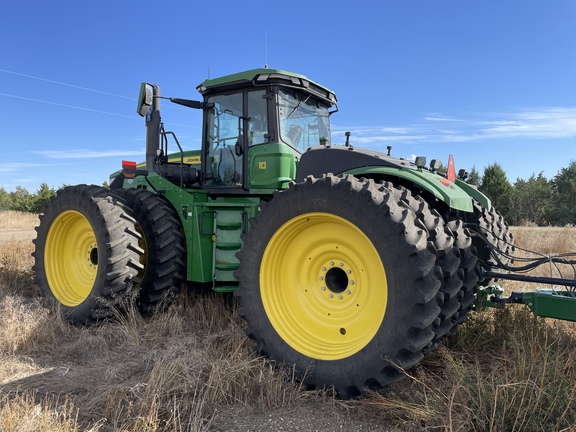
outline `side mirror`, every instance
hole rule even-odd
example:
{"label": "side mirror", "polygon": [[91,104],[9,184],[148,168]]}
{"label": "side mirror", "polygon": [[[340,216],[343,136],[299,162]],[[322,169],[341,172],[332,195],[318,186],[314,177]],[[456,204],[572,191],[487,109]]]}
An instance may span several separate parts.
{"label": "side mirror", "polygon": [[137,113],[142,117],[146,116],[149,112],[153,104],[154,90],[154,86],[151,84],[143,82],[141,83],[137,106]]}
{"label": "side mirror", "polygon": [[235,145],[235,155],[239,157],[240,156],[244,153],[241,144],[238,142],[236,142]]}

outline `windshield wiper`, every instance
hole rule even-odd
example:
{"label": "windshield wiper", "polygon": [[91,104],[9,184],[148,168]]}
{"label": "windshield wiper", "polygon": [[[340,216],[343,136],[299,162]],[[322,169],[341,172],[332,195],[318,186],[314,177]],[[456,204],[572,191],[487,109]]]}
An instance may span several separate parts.
{"label": "windshield wiper", "polygon": [[288,115],[286,118],[286,119],[290,118],[290,117],[303,103],[307,102],[307,101],[311,96],[312,95],[308,95],[308,96],[306,99],[302,100],[301,99],[298,103],[292,110]]}

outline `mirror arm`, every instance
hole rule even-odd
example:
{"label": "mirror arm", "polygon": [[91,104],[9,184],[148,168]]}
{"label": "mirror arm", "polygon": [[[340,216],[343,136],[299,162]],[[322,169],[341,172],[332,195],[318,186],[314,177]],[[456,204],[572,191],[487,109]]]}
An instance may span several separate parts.
{"label": "mirror arm", "polygon": [[208,109],[214,107],[214,103],[208,103],[197,101],[185,99],[178,98],[174,98],[170,97],[169,100],[174,103],[188,107],[196,109]]}

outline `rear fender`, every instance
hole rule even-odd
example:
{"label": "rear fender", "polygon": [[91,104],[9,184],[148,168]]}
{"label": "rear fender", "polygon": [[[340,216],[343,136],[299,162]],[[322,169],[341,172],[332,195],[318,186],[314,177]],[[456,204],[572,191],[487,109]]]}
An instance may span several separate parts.
{"label": "rear fender", "polygon": [[473,212],[473,204],[472,199],[477,200],[481,205],[490,209],[491,205],[490,200],[473,186],[466,183],[458,179],[454,182],[450,182],[447,178],[427,171],[414,169],[406,169],[382,166],[376,166],[372,167],[363,167],[344,172],[359,177],[363,176],[368,177],[400,178],[414,184],[430,193],[437,199],[444,202],[452,209],[467,212]]}

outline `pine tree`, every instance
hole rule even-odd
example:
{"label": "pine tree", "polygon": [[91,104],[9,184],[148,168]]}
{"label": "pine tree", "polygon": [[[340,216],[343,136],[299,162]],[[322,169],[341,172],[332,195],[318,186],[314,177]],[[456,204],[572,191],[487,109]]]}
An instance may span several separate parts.
{"label": "pine tree", "polygon": [[55,195],[55,190],[49,187],[46,183],[42,183],[39,189],[35,195],[34,195],[32,208],[30,212],[38,214],[42,213],[45,205],[49,202],[51,197]]}
{"label": "pine tree", "polygon": [[537,176],[533,175],[527,181],[519,178],[515,182],[510,204],[511,208],[510,211],[511,221],[513,225],[522,225],[531,222],[541,226],[549,225],[548,215],[551,204],[552,193],[550,181],[545,178],[542,172]]}
{"label": "pine tree", "polygon": [[556,225],[563,226],[569,224],[576,224],[576,160],[572,160],[567,168],[562,168],[552,181],[552,205],[550,209],[549,216],[552,223]]}
{"label": "pine tree", "polygon": [[482,180],[479,190],[489,197],[497,210],[507,219],[509,219],[510,213],[510,202],[513,189],[506,176],[506,173],[498,163],[495,163],[485,168],[484,174]]}

